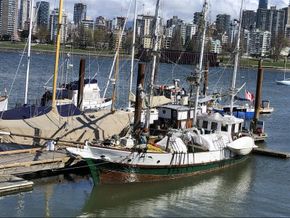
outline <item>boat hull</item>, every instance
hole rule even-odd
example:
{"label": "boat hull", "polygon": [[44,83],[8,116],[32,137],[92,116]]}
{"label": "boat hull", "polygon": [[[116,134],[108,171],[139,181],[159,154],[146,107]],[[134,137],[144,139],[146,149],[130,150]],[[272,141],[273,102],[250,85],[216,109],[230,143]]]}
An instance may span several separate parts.
{"label": "boat hull", "polygon": [[86,159],[87,163],[90,168],[93,179],[95,184],[110,184],[121,183],[144,182],[149,182],[156,181],[169,180],[187,177],[219,170],[239,163],[245,160],[249,156],[236,156],[234,157],[209,163],[204,163],[187,165],[173,166],[145,166],[116,163],[109,162],[98,160],[90,159]]}
{"label": "boat hull", "polygon": [[282,81],[277,81],[275,82],[279,85],[283,85],[290,86],[290,80],[280,80]]}

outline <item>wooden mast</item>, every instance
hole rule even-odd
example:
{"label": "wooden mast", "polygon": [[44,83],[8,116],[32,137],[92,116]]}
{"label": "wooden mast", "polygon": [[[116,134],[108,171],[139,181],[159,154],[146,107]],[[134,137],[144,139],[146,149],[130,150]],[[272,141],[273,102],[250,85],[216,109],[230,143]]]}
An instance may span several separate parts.
{"label": "wooden mast", "polygon": [[58,73],[59,57],[59,53],[61,41],[61,32],[62,20],[62,16],[63,0],[59,0],[59,10],[57,35],[56,50],[55,63],[54,72],[53,85],[52,102],[52,110],[55,112],[57,112],[56,103],[56,99],[57,81]]}
{"label": "wooden mast", "polygon": [[119,59],[120,45],[119,40],[121,40],[122,36],[122,31],[119,31],[118,34],[118,41],[116,55],[115,69],[114,78],[112,84],[113,84],[112,99],[111,112],[115,112],[116,108],[115,110],[116,99],[117,89],[117,84],[116,84],[117,82],[119,70]]}

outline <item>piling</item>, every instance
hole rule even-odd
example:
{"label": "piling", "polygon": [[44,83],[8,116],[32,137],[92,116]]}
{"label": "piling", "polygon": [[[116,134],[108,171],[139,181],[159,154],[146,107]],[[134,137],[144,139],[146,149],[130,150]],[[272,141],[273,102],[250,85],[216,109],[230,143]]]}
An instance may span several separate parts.
{"label": "piling", "polygon": [[256,121],[259,120],[260,110],[261,101],[262,91],[263,75],[262,60],[260,60],[259,63],[257,78],[256,90],[255,107],[254,122],[258,122]]}
{"label": "piling", "polygon": [[84,85],[85,69],[85,59],[81,59],[80,62],[79,72],[78,89],[78,95],[77,106],[81,111],[83,100],[83,93]]}

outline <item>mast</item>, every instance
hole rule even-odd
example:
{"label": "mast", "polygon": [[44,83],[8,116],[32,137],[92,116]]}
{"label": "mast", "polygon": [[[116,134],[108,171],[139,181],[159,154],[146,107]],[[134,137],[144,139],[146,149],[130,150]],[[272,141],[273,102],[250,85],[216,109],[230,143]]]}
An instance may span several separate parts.
{"label": "mast", "polygon": [[116,62],[117,56],[119,52],[119,48],[121,45],[122,37],[125,31],[125,29],[127,22],[132,1],[130,1],[129,9],[128,9],[126,17],[124,24],[122,28],[122,31],[121,36],[118,43],[118,48],[114,56],[113,62],[110,70],[109,77],[107,78],[109,78],[106,84],[103,95],[103,98],[105,98],[107,91],[108,88],[110,83],[110,80],[112,76],[114,70],[114,66]]}
{"label": "mast", "polygon": [[57,35],[56,51],[55,62],[54,72],[53,85],[52,102],[52,110],[54,111],[58,110],[56,108],[56,98],[57,82],[58,72],[59,58],[59,54],[61,39],[61,32],[62,20],[62,16],[63,0],[59,0],[59,10]]}
{"label": "mast", "polygon": [[157,59],[157,55],[159,38],[159,18],[158,20],[159,14],[160,0],[157,0],[155,12],[154,23],[154,33],[152,38],[153,40],[153,48],[152,52],[153,58],[152,65],[152,69],[151,73],[149,90],[148,107],[146,112],[146,116],[145,127],[148,128],[150,124],[150,113],[151,105],[153,94],[153,88],[155,75],[155,71]]}
{"label": "mast", "polygon": [[135,5],[134,18],[133,33],[132,46],[131,63],[130,77],[129,88],[128,102],[128,106],[129,108],[131,107],[130,96],[132,92],[133,75],[134,69],[134,63],[135,49],[136,33],[137,17],[137,0],[135,0]]}
{"label": "mast", "polygon": [[[119,70],[119,51],[117,51],[116,61],[115,66],[115,70],[113,82],[112,81],[113,86],[112,99],[111,112],[115,112],[116,97],[117,91],[117,84],[116,84],[117,82]],[[119,36],[119,39],[121,39],[121,36]]]}
{"label": "mast", "polygon": [[241,30],[242,14],[243,4],[244,0],[242,0],[241,5],[240,12],[239,21],[237,22],[239,26],[238,28],[238,32],[236,45],[235,54],[235,58],[233,74],[232,79],[232,85],[230,90],[231,94],[230,111],[230,113],[231,117],[233,114],[233,110],[234,98],[236,94],[235,90],[236,88],[236,80],[238,65],[239,60],[240,40]]}
{"label": "mast", "polygon": [[25,95],[24,104],[26,105],[28,101],[28,92],[29,78],[30,70],[31,48],[32,29],[33,27],[33,0],[30,0],[30,19],[29,28],[28,45],[27,62],[27,67],[26,78],[25,91]]}
{"label": "mast", "polygon": [[197,73],[197,82],[196,93],[194,110],[193,123],[193,125],[196,125],[197,117],[197,113],[198,103],[200,88],[200,83],[201,75],[203,67],[203,58],[204,50],[205,40],[207,25],[207,21],[208,5],[207,0],[205,0],[203,7],[203,13],[202,11],[203,17],[203,28],[202,39],[200,55],[198,72]]}

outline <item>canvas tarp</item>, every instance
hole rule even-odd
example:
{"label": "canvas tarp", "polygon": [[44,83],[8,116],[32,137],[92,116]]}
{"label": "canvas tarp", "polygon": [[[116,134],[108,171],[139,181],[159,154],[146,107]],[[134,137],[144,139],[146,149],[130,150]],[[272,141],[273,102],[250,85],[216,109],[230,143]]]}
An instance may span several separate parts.
{"label": "canvas tarp", "polygon": [[[40,116],[26,119],[12,120],[0,120],[0,131],[10,133],[10,135],[4,135],[0,136],[3,143],[12,143],[30,145],[38,144],[43,145],[45,144],[47,140],[40,139],[36,137],[45,138],[51,138],[66,141],[78,142],[81,144],[86,140],[90,140],[96,139],[103,140],[110,137],[115,134],[120,134],[124,129],[128,128],[133,115],[132,113],[124,111],[117,111],[112,113],[108,110],[102,110],[102,111],[87,113],[75,116],[63,117],[52,111]],[[35,138],[31,138],[30,136],[36,136]],[[17,135],[24,135],[22,136],[15,136]]]}

